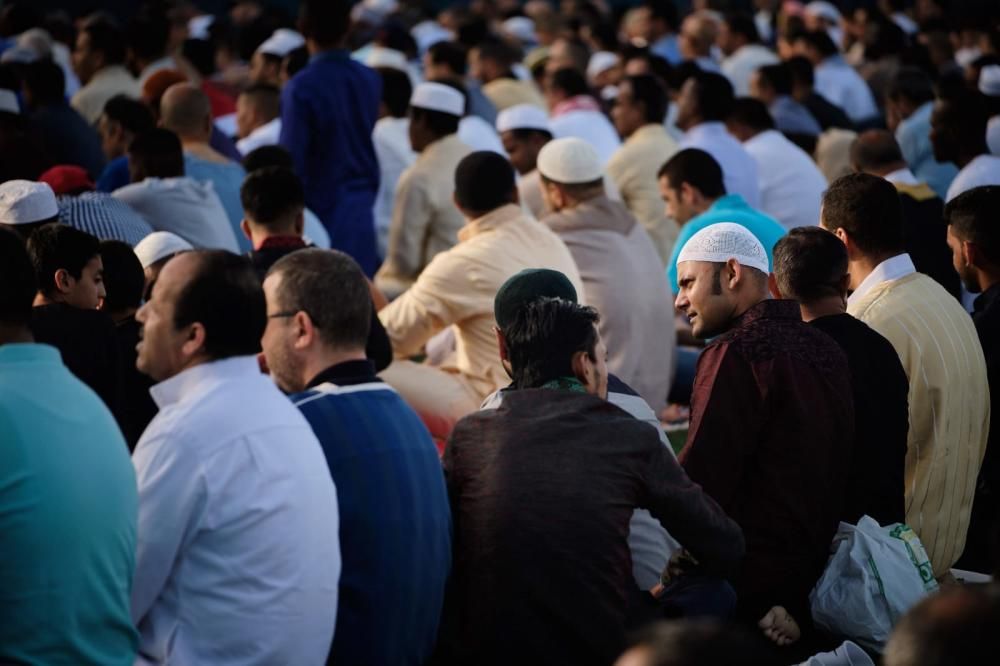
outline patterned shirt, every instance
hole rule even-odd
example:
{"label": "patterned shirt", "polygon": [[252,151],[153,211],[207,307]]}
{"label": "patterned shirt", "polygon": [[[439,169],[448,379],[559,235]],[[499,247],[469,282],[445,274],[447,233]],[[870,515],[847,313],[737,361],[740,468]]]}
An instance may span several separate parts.
{"label": "patterned shirt", "polygon": [[148,223],[125,203],[102,192],[86,192],[76,196],[61,196],[58,200],[60,221],[67,225],[91,234],[102,240],[119,240],[134,246],[153,231]]}

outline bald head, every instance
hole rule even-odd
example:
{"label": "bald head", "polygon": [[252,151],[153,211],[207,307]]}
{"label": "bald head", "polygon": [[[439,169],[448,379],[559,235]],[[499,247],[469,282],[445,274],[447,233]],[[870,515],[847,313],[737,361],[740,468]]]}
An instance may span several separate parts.
{"label": "bald head", "polygon": [[851,146],[850,153],[851,164],[855,171],[883,177],[892,172],[906,167],[900,148],[893,134],[887,130],[873,129],[864,132],[857,136]]}
{"label": "bald head", "polygon": [[211,134],[212,120],[210,103],[206,95],[197,87],[188,83],[179,83],[170,87],[163,95],[160,108],[161,118],[161,126],[172,131],[184,141],[194,141],[207,142]]}

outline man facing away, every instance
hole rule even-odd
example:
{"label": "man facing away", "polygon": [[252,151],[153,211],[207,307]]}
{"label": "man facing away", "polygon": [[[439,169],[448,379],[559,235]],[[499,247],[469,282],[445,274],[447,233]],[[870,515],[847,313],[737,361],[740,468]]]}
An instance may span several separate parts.
{"label": "man facing away", "polygon": [[321,444],[338,493],[343,568],[341,572],[337,626],[329,662],[352,664],[388,664],[425,663],[435,643],[446,583],[451,563],[451,520],[446,490],[437,451],[422,421],[390,386],[376,377],[374,364],[365,357],[372,309],[367,281],[358,265],[344,253],[305,248],[275,262],[264,284],[270,314],[262,343],[273,376],[310,423]]}
{"label": "man facing away", "polygon": [[135,563],[137,501],[134,476],[124,439],[105,404],[61,363],[57,349],[33,341],[30,325],[37,287],[34,270],[21,239],[4,227],[0,229],[0,359],[0,527],[3,552],[0,570],[0,662],[15,663],[133,664],[138,639],[129,615],[129,598]]}
{"label": "man facing away", "polygon": [[938,577],[945,575],[963,551],[977,474],[985,449],[991,419],[985,360],[972,321],[955,298],[927,276],[917,272],[904,248],[900,201],[893,185],[884,179],[866,174],[854,174],[836,180],[824,196],[821,226],[837,235],[847,248],[852,293],[848,301],[848,312],[888,339],[898,353],[909,381],[908,400],[910,419],[906,465],[906,521],[920,537]]}
{"label": "man facing away", "polygon": [[275,664],[321,663],[329,652],[337,609],[337,583],[340,572],[337,495],[318,442],[306,420],[259,369],[256,357],[267,319],[264,293],[248,259],[219,251],[191,251],[168,260],[154,286],[151,297],[135,316],[143,328],[136,367],[159,382],[150,390],[160,410],[139,441],[133,456],[139,490],[139,530],[135,583],[132,593],[132,618],[141,633],[140,656],[155,663]]}
{"label": "man facing away", "polygon": [[633,508],[645,507],[684,544],[698,564],[695,572],[722,578],[734,571],[744,550],[737,526],[684,475],[653,429],[605,401],[607,386],[606,350],[597,329],[596,311],[561,299],[542,299],[528,303],[504,331],[501,353],[511,366],[515,388],[507,392],[499,408],[479,411],[458,423],[445,452],[444,463],[455,528],[455,567],[446,607],[441,647],[457,663],[498,664],[525,663],[609,664],[624,646],[627,596],[632,582],[626,538]]}
{"label": "man facing away", "polygon": [[679,293],[675,306],[690,318],[694,337],[713,340],[699,357],[691,401],[691,420],[687,443],[679,458],[687,472],[743,529],[748,548],[735,583],[740,620],[761,628],[778,646],[787,646],[805,634],[802,647],[808,651],[811,620],[808,597],[825,566],[841,516],[847,485],[855,422],[846,356],[831,338],[802,322],[797,302],[767,299],[768,256],[760,243],[744,226],[720,222],[697,233],[682,248],[678,261]]}
{"label": "man facing away", "polygon": [[794,229],[775,245],[773,273],[769,285],[774,298],[787,298],[798,302],[803,320],[833,338],[846,354],[850,370],[855,412],[855,436],[852,449],[850,478],[842,520],[853,525],[866,514],[884,526],[905,521],[904,496],[904,474],[908,426],[908,380],[897,355],[890,342],[862,322],[847,314],[847,296],[849,279],[847,254],[843,244],[832,234],[815,226]]}

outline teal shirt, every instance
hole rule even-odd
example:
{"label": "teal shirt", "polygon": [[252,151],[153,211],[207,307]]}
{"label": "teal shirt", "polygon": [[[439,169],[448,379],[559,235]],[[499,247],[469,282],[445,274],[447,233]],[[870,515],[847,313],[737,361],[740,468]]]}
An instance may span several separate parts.
{"label": "teal shirt", "polygon": [[130,593],[135,561],[138,498],[135,476],[124,438],[108,409],[95,393],[66,370],[56,349],[42,344],[0,344],[0,663],[99,665],[132,665],[139,639],[130,617]]}
{"label": "teal shirt", "polygon": [[717,199],[707,211],[693,218],[682,227],[668,263],[667,274],[673,294],[679,292],[677,273],[677,259],[682,248],[692,236],[702,229],[717,223],[730,222],[738,224],[749,230],[763,245],[767,253],[769,266],[773,268],[773,247],[786,233],[785,228],[775,219],[750,207],[739,194],[729,194]]}

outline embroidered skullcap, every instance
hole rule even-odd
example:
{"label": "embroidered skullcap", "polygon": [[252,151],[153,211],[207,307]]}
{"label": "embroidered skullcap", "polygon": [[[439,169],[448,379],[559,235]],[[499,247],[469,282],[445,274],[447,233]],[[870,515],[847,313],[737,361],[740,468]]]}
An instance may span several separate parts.
{"label": "embroidered skullcap", "polygon": [[59,212],[56,197],[51,187],[45,183],[23,180],[11,180],[0,184],[0,224],[11,225],[29,224],[46,220],[58,216]]}
{"label": "embroidered skullcap", "polygon": [[540,150],[537,160],[537,167],[542,176],[551,181],[565,185],[589,183],[599,180],[603,177],[601,161],[595,150],[584,140],[572,136],[550,141]]}
{"label": "embroidered skullcap", "polygon": [[731,259],[738,261],[740,265],[757,269],[766,274],[769,270],[769,261],[764,246],[749,230],[738,224],[727,222],[713,224],[699,231],[690,238],[680,251],[677,261],[678,265],[687,261],[696,261],[716,263],[724,263]]}

